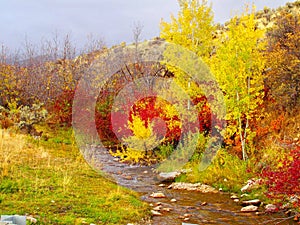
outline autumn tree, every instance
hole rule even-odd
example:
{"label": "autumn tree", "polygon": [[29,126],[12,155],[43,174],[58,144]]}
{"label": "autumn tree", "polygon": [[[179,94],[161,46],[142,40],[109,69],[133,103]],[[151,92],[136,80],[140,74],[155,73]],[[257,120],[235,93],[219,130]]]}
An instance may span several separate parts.
{"label": "autumn tree", "polygon": [[213,23],[213,15],[211,6],[209,6],[206,0],[198,1],[200,0],[179,0],[180,8],[177,18],[172,15],[170,23],[163,21],[161,23],[161,28],[160,37],[168,41],[182,46],[194,52],[205,61],[209,57],[212,52],[213,48],[213,33],[215,30]]}
{"label": "autumn tree", "polygon": [[227,31],[219,38],[219,42],[217,46],[216,53],[211,60],[211,67],[216,78],[224,93],[227,111],[226,119],[228,122],[225,137],[239,137],[243,159],[247,160],[247,144],[251,147],[251,140],[254,134],[250,129],[249,123],[253,117],[256,110],[262,102],[263,94],[263,80],[262,73],[265,65],[265,61],[262,53],[265,44],[263,40],[264,35],[264,31],[256,28],[254,11],[252,13],[232,18],[228,24]]}
{"label": "autumn tree", "polygon": [[265,74],[267,87],[269,88],[272,96],[281,110],[286,111],[292,111],[296,106],[300,107],[300,54],[299,50],[300,42],[300,32],[299,15],[290,13],[282,13],[281,17],[277,17],[276,24],[273,29],[269,31],[267,35],[269,42],[266,53],[267,63],[268,67]]}
{"label": "autumn tree", "polygon": [[[160,37],[171,43],[181,46],[197,55],[202,60],[207,63],[213,51],[213,34],[215,30],[215,27],[213,23],[213,15],[211,6],[208,5],[207,1],[191,0],[192,1],[183,0],[179,0],[180,9],[177,18],[172,15],[170,23],[163,21],[161,23],[161,30]],[[190,75],[181,70],[186,66],[192,68],[195,61],[189,59],[185,59],[184,52],[180,60],[181,60],[182,68],[175,68],[169,64],[167,67],[174,75],[174,79],[179,86],[188,93],[191,99],[186,103],[186,109],[189,109],[192,103],[194,103],[200,111],[207,103],[205,98],[202,98],[205,94],[203,89],[200,88],[201,84],[197,83],[191,79]],[[167,48],[164,55],[167,60],[171,62],[176,62],[178,59],[176,49]],[[197,75],[200,71],[194,71]],[[202,83],[203,87],[208,85]],[[197,101],[197,99],[202,99],[202,101]],[[208,78],[207,83],[211,80]]]}

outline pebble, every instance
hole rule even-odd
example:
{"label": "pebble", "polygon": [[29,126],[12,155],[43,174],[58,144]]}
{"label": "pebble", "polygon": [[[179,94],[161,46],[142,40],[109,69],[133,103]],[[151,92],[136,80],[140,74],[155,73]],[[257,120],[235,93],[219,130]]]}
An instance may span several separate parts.
{"label": "pebble", "polygon": [[233,195],[229,198],[234,199],[238,199],[240,198],[236,195]]}
{"label": "pebble", "polygon": [[250,206],[246,206],[241,209],[241,212],[256,212],[258,209],[258,207],[253,205],[248,205]]}
{"label": "pebble", "polygon": [[[180,225],[197,225],[199,224],[189,223],[183,223]],[[208,221],[204,220],[201,222],[205,223]]]}
{"label": "pebble", "polygon": [[165,187],[167,185],[163,184],[160,184],[157,186],[161,187]]}
{"label": "pebble", "polygon": [[270,213],[276,212],[277,210],[277,206],[272,204],[267,204],[265,207],[265,212]]}
{"label": "pebble", "polygon": [[245,193],[241,195],[241,198],[249,196],[249,194]]}
{"label": "pebble", "polygon": [[155,192],[157,193],[152,193],[150,196],[150,197],[155,198],[165,198],[166,196],[161,192]]}
{"label": "pebble", "polygon": [[172,209],[173,208],[162,208],[162,211],[170,212]]}
{"label": "pebble", "polygon": [[238,199],[234,199],[233,201],[237,203],[241,200]]}
{"label": "pebble", "polygon": [[177,202],[177,200],[173,198],[174,199],[169,200],[172,202]]}
{"label": "pebble", "polygon": [[160,211],[162,208],[162,206],[157,206],[152,209],[155,211]]}
{"label": "pebble", "polygon": [[37,219],[35,219],[35,218],[31,216],[27,216],[26,219],[27,220],[31,223],[37,223]]}
{"label": "pebble", "polygon": [[[184,223],[181,224],[184,225],[198,225],[198,224]],[[206,220],[202,221],[203,223],[207,223],[209,221],[204,221]]]}
{"label": "pebble", "polygon": [[124,179],[128,180],[132,180],[134,178],[132,176],[128,175],[129,176],[124,176]]}
{"label": "pebble", "polygon": [[203,202],[202,201],[201,206],[203,206],[207,205],[207,202]]}
{"label": "pebble", "polygon": [[152,215],[155,216],[161,216],[162,214],[161,213],[154,210],[151,210]]}

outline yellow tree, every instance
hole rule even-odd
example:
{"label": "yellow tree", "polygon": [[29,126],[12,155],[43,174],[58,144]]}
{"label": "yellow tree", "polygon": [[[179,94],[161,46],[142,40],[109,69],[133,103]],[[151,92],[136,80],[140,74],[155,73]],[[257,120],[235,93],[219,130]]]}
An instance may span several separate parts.
{"label": "yellow tree", "polygon": [[[193,52],[206,63],[208,62],[213,50],[213,35],[215,28],[213,21],[213,14],[211,6],[209,6],[206,0],[198,1],[200,0],[179,0],[180,8],[177,18],[172,15],[170,23],[163,21],[161,23],[161,30],[160,37],[167,41],[182,47]],[[164,56],[168,61],[176,63],[179,59],[181,62],[176,64],[182,65],[181,68],[177,68],[170,65],[167,65],[168,70],[174,74],[175,81],[182,89],[186,91],[191,98],[195,99],[205,95],[203,88],[200,88],[201,84],[195,82],[191,79],[190,74],[186,74],[183,70],[185,68],[190,68],[194,67],[195,60],[188,58],[190,54],[186,52],[187,56],[182,50],[175,49],[171,46],[165,50]],[[206,80],[202,77],[202,85],[206,88],[207,84],[203,84],[203,82],[208,83],[211,79]],[[206,67],[203,63],[203,71],[194,71],[195,74],[203,73]],[[199,102],[196,107],[203,108],[203,102]],[[187,109],[190,108],[191,103],[190,100],[187,104]],[[178,51],[181,52],[181,57],[177,58]]]}
{"label": "yellow tree", "polygon": [[2,63],[0,63],[0,105],[4,105],[15,101],[18,95],[19,94],[17,90],[18,82],[16,74],[17,69],[14,66]]}
{"label": "yellow tree", "polygon": [[177,18],[172,15],[170,23],[163,21],[161,23],[161,30],[160,37],[164,39],[169,42],[180,45],[194,52],[205,61],[210,55],[212,51],[213,47],[213,33],[215,30],[213,23],[213,17],[212,8],[208,5],[206,0],[201,1],[197,0],[179,0],[180,10]]}
{"label": "yellow tree", "polygon": [[252,13],[232,18],[228,25],[228,28],[223,37],[219,38],[219,42],[217,48],[216,53],[211,60],[211,67],[224,94],[227,112],[226,119],[228,122],[225,137],[231,137],[238,135],[240,141],[243,158],[245,161],[247,158],[247,143],[251,145],[251,139],[255,134],[250,131],[249,123],[256,110],[262,102],[263,94],[263,80],[262,73],[265,66],[265,61],[263,55],[263,51],[265,47],[265,42],[263,41],[264,31],[256,28],[255,15],[253,11]]}

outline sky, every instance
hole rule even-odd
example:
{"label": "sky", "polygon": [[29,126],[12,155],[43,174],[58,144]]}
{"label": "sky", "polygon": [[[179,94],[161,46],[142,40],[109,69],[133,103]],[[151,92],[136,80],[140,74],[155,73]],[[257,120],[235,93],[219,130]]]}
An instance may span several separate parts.
{"label": "sky", "polygon": [[[73,43],[79,48],[83,46],[89,35],[93,35],[94,38],[104,40],[104,43],[108,46],[116,45],[124,41],[128,43],[133,42],[133,29],[136,24],[141,24],[143,28],[141,36],[142,40],[150,39],[159,35],[159,25],[161,20],[170,21],[170,14],[177,15],[179,8],[177,0],[0,0],[0,44],[13,51],[24,47],[25,39],[34,45],[39,45],[42,40],[54,38],[55,34],[62,38],[67,34],[69,34]],[[262,9],[266,6],[272,8],[285,5],[288,0],[254,0],[250,1],[242,0],[211,0],[216,22],[224,23],[232,16],[242,11],[246,3],[250,4],[254,3],[258,9]]]}

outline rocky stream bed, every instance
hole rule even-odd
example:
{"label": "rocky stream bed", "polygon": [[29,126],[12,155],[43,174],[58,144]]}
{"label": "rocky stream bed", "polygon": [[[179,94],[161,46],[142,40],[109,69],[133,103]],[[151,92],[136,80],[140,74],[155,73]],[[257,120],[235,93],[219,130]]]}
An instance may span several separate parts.
{"label": "rocky stream bed", "polygon": [[106,149],[102,149],[95,146],[89,147],[88,152],[90,156],[93,155],[93,166],[103,171],[105,176],[120,185],[131,189],[141,194],[142,200],[148,202],[152,209],[152,216],[151,221],[142,224],[165,225],[186,225],[209,224],[239,225],[246,224],[252,225],[255,224],[279,224],[283,225],[292,224],[296,224],[292,219],[286,220],[287,216],[283,213],[265,213],[265,206],[259,202],[251,202],[243,205],[251,209],[242,211],[243,206],[237,201],[238,197],[228,193],[225,193],[208,186],[199,184],[172,184],[164,177],[159,176],[155,171],[154,167],[130,165],[120,162],[109,154]]}

